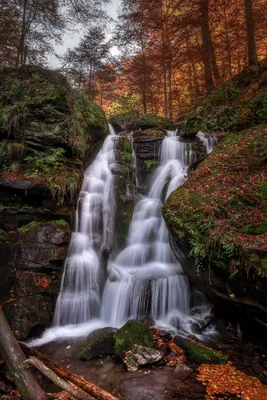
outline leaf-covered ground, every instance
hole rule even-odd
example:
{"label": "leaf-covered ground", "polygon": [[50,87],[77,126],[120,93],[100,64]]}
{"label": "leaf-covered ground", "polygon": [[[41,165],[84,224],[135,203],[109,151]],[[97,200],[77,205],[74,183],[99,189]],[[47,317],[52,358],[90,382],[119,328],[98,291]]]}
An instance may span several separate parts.
{"label": "leaf-covered ground", "polygon": [[188,181],[171,195],[164,209],[165,216],[168,224],[174,234],[190,243],[192,249],[191,253],[198,263],[212,259],[214,264],[233,273],[242,267],[248,271],[253,267],[259,276],[267,277],[267,137],[267,126],[259,126],[243,132],[229,134],[217,147],[213,152],[199,167],[196,171],[190,173]]}
{"label": "leaf-covered ground", "polygon": [[233,399],[232,394],[237,396],[233,398],[244,400],[267,400],[267,386],[262,384],[257,378],[249,376],[238,370],[230,363],[223,365],[213,365],[203,364],[198,368],[199,372],[197,379],[205,385],[207,393],[205,397],[208,400],[222,400]]}

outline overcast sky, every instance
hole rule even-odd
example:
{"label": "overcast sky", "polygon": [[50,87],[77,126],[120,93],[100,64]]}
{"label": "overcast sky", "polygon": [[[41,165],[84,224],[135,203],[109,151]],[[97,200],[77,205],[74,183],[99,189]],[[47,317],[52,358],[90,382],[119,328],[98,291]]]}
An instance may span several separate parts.
{"label": "overcast sky", "polygon": [[[59,45],[55,46],[55,50],[58,55],[63,55],[67,48],[72,48],[78,45],[81,34],[81,32],[72,32],[70,33],[66,33],[62,38],[62,45]],[[116,19],[117,15],[117,10],[121,3],[121,0],[111,0],[110,5],[107,6],[107,12],[109,16],[115,19]],[[48,61],[50,67],[55,68],[56,68],[60,67],[60,63],[58,59],[54,56],[51,56]],[[118,52],[117,49],[113,49],[112,53],[116,54]]]}

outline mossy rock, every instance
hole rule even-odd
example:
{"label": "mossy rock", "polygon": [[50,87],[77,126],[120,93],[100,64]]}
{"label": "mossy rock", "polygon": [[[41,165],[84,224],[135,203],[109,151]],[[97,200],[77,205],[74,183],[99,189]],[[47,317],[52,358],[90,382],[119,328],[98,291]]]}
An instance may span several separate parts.
{"label": "mossy rock", "polygon": [[151,128],[157,128],[163,130],[175,130],[176,128],[172,120],[160,116],[155,114],[146,114],[141,117],[138,111],[133,110],[113,117],[108,121],[116,127],[120,127],[121,130],[136,130],[140,129],[143,130]]}
{"label": "mossy rock", "polygon": [[184,133],[183,131],[179,134],[182,136],[186,136],[191,137],[196,136],[196,135],[199,131],[206,132],[207,130],[207,125],[204,118],[204,107],[202,106],[198,106],[194,111],[190,113],[188,119],[186,120]]}
{"label": "mossy rock", "polygon": [[114,334],[116,331],[116,329],[110,328],[104,328],[96,331],[89,335],[87,344],[78,355],[79,360],[88,360],[104,355],[113,354],[115,345]]}
{"label": "mossy rock", "polygon": [[176,128],[172,120],[168,118],[165,118],[155,114],[146,114],[142,116],[138,122],[137,127],[139,127],[143,129],[148,128],[156,128],[164,130],[169,130],[174,131]]}
{"label": "mossy rock", "polygon": [[140,116],[139,112],[136,110],[132,110],[127,112],[113,116],[109,119],[109,122],[116,128],[120,131],[125,130],[135,129],[136,125],[136,122],[139,120]]}
{"label": "mossy rock", "polygon": [[4,167],[3,176],[5,181],[28,181],[34,184],[40,184],[45,189],[49,189],[54,199],[61,203],[68,199],[75,202],[82,181],[84,166],[88,159],[88,154],[93,151],[98,141],[104,139],[108,132],[108,127],[103,110],[84,96],[73,90],[64,76],[55,71],[35,66],[24,66],[17,70],[10,68],[0,69],[0,131],[2,139],[0,143],[0,169]]}
{"label": "mossy rock", "polygon": [[153,348],[154,344],[153,334],[149,327],[141,323],[132,321],[128,321],[125,325],[116,332],[114,336],[115,342],[115,354],[119,356],[123,359],[127,351],[132,349],[135,345],[139,345],[144,347]]}
{"label": "mossy rock", "polygon": [[174,339],[175,344],[183,349],[190,358],[194,361],[201,364],[203,363],[208,364],[225,364],[229,361],[226,356],[222,355],[216,351],[199,344],[192,340],[180,337],[181,336],[175,336]]}

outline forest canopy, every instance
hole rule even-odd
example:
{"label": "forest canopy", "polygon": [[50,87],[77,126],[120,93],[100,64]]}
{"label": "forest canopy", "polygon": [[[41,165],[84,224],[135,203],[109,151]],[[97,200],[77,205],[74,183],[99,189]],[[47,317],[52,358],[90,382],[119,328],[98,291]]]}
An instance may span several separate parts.
{"label": "forest canopy", "polygon": [[[255,66],[266,58],[267,30],[265,17],[266,0],[160,0],[156,1],[142,0],[122,0],[116,21],[110,19],[105,11],[108,0],[36,0],[12,1],[2,0],[0,7],[0,37],[2,45],[0,51],[0,65],[15,67],[29,63],[47,65],[47,55],[55,52],[55,44],[60,42],[64,33],[74,27],[82,27],[78,45],[67,50],[61,59],[61,70],[69,77],[73,85],[86,94],[112,115],[118,112],[126,112],[133,108],[144,113],[156,113],[175,119],[189,111],[197,100],[216,87],[229,80],[247,65]],[[118,49],[114,57],[114,45]]]}

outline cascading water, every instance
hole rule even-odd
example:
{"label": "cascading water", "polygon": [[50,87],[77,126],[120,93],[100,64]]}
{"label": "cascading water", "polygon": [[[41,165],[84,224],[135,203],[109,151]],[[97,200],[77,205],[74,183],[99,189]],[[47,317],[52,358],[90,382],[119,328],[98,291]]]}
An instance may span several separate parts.
{"label": "cascading water", "polygon": [[175,132],[168,132],[162,144],[159,165],[152,177],[147,196],[138,195],[132,220],[130,225],[126,248],[116,255],[111,254],[107,268],[107,278],[104,286],[102,253],[104,249],[111,248],[114,242],[113,222],[116,209],[112,171],[115,161],[115,147],[116,137],[110,126],[110,133],[93,163],[86,171],[76,214],[76,224],[65,265],[60,292],[57,303],[54,320],[54,327],[46,331],[42,338],[34,340],[32,344],[39,345],[60,337],[82,336],[100,327],[107,326],[120,327],[130,318],[140,318],[148,314],[156,320],[157,325],[186,334],[192,333],[193,324],[200,324],[209,314],[210,308],[202,302],[195,307],[195,315],[190,308],[191,295],[188,280],[170,248],[167,229],[162,214],[162,205],[172,191],[184,182],[189,165],[197,161],[197,157],[190,143],[181,141]]}
{"label": "cascading water", "polygon": [[178,311],[179,315],[187,315],[189,311],[190,296],[188,282],[182,271],[181,267],[175,258],[169,245],[168,232],[162,214],[161,209],[164,201],[174,189],[178,187],[184,180],[188,166],[195,161],[195,156],[189,144],[180,142],[177,137],[175,132],[168,132],[166,137],[163,141],[160,160],[160,165],[155,172],[152,184],[147,197],[142,196],[136,205],[128,236],[127,246],[114,260],[109,262],[108,271],[109,277],[104,289],[101,319],[113,326],[120,326],[131,317],[139,318],[148,313],[158,320],[170,323]]}
{"label": "cascading water", "polygon": [[210,154],[213,149],[214,148],[218,141],[216,137],[217,136],[211,135],[207,135],[200,131],[199,133],[198,131],[197,137],[202,141],[206,148],[207,154]]}
{"label": "cascading water", "polygon": [[57,301],[54,319],[54,325],[78,324],[99,317],[100,312],[100,308],[102,261],[102,253],[103,249],[111,248],[113,241],[113,224],[115,205],[113,181],[113,175],[111,169],[115,161],[115,133],[113,127],[109,126],[110,134],[106,139],[101,150],[100,150],[91,166],[85,171],[84,179],[78,202],[75,231],[73,232],[63,274],[60,293]]}

